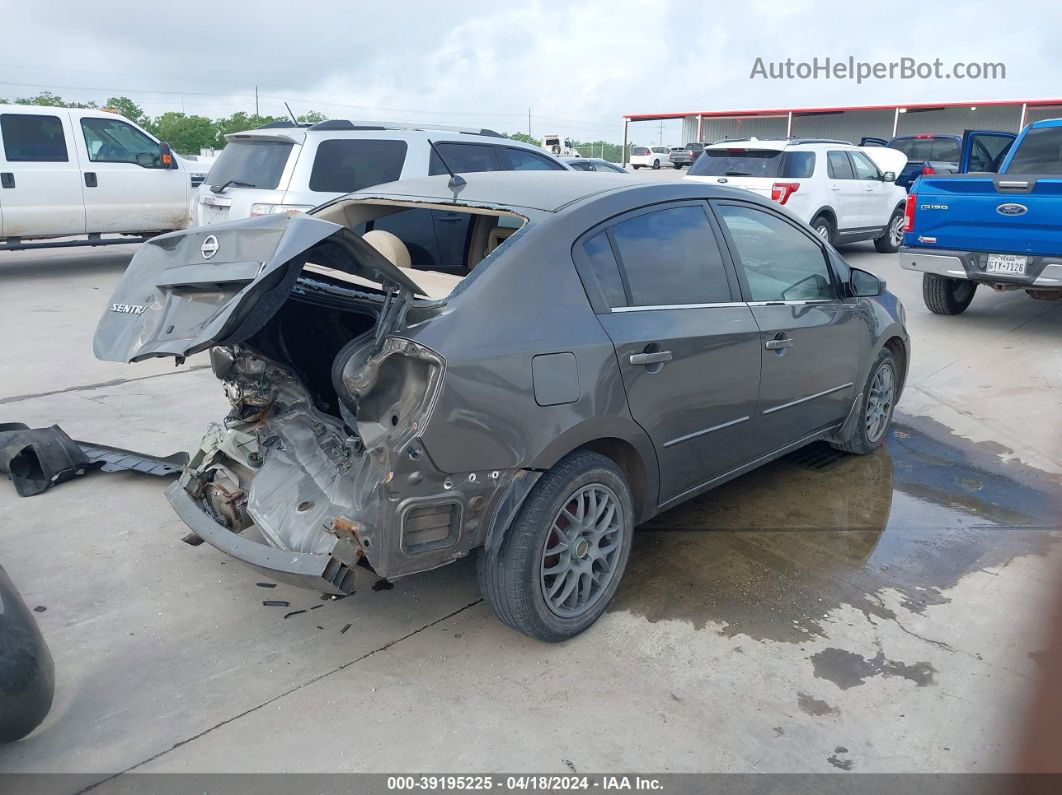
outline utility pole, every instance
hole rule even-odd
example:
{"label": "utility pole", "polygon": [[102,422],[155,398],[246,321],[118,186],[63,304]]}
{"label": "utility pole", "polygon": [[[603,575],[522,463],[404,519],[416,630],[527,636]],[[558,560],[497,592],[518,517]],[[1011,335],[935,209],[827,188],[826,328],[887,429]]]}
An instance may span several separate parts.
{"label": "utility pole", "polygon": [[259,104],[258,91],[258,87],[256,84],[255,89],[255,121],[257,125],[259,118]]}
{"label": "utility pole", "polygon": [[659,127],[659,141],[658,145],[662,147],[662,143],[663,127],[664,126],[663,121],[661,121]]}
{"label": "utility pole", "polygon": [[531,118],[531,114],[532,110],[529,106],[528,113],[528,130],[527,134],[530,139],[532,137]]}

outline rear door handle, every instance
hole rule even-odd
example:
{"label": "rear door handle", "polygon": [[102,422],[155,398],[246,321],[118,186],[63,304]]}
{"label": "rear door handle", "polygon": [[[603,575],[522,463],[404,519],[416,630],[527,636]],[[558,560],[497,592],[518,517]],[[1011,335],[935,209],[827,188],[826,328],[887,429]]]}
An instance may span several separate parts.
{"label": "rear door handle", "polygon": [[777,350],[792,347],[796,342],[791,338],[784,337],[782,338],[777,338],[766,341],[764,345],[767,350]]}
{"label": "rear door handle", "polygon": [[84,172],[84,178],[85,186],[88,187],[93,188],[98,186],[97,175],[95,172]]}
{"label": "rear door handle", "polygon": [[660,351],[656,352],[632,354],[628,357],[631,365],[648,365],[671,362],[673,358],[671,351]]}
{"label": "rear door handle", "polygon": [[0,187],[5,188],[15,188],[15,178],[13,172],[4,172],[0,174]]}

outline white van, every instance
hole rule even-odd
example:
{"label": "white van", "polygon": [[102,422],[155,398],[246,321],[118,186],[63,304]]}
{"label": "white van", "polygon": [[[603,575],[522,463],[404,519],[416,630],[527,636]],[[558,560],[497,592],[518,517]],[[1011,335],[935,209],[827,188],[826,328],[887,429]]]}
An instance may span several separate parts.
{"label": "white van", "polygon": [[[168,147],[122,116],[106,111],[36,106],[0,105],[0,250],[135,242],[156,233],[184,228],[190,225],[190,202],[193,190],[187,166]],[[113,234],[133,237],[101,238]],[[54,240],[71,237],[78,240]]]}

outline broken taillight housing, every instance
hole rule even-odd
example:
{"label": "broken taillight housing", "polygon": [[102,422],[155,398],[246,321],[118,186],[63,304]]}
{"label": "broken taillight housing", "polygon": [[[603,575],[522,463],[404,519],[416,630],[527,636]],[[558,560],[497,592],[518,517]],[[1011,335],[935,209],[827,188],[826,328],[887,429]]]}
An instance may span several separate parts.
{"label": "broken taillight housing", "polygon": [[781,204],[785,205],[791,195],[799,189],[800,184],[795,182],[777,182],[772,185],[771,199]]}

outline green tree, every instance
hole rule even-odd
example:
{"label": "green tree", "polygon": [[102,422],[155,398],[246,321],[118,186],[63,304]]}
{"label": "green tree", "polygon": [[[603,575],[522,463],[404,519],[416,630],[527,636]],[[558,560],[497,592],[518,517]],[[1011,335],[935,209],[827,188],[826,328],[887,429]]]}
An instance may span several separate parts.
{"label": "green tree", "polygon": [[107,99],[103,108],[113,110],[126,118],[142,127],[150,129],[153,121],[144,113],[143,109],[132,100],[123,96],[118,97],[111,97]]}
{"label": "green tree", "polygon": [[99,106],[94,102],[82,103],[80,102],[66,101],[61,97],[49,91],[42,91],[36,96],[32,97],[16,98],[13,103],[19,105],[31,105],[57,107],[78,108],[95,108]]}
{"label": "green tree", "polygon": [[224,147],[226,143],[225,135],[251,130],[272,122],[288,120],[288,117],[263,116],[256,117],[252,114],[241,111],[228,117],[215,120],[216,136],[212,145],[216,148]]}
{"label": "green tree", "polygon": [[155,119],[152,128],[153,133],[161,140],[167,142],[176,152],[184,154],[198,154],[201,148],[214,146],[217,136],[217,127],[214,121],[204,116],[188,115],[177,112],[167,112]]}
{"label": "green tree", "polygon": [[506,137],[518,141],[538,146],[542,145],[540,139],[535,139],[525,133],[518,132],[513,134],[503,133]]}
{"label": "green tree", "polygon": [[297,116],[298,122],[314,124],[329,119],[326,115],[317,111],[310,111],[308,112]]}

